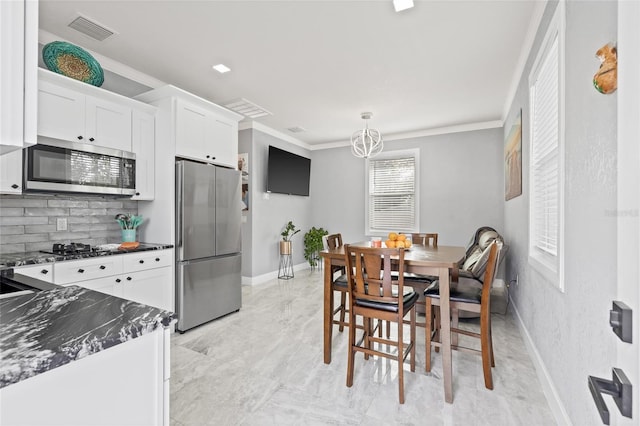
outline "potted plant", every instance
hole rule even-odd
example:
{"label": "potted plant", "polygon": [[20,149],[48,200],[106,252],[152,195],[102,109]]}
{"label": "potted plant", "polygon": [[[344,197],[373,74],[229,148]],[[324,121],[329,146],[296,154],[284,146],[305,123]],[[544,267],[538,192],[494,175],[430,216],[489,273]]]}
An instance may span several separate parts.
{"label": "potted plant", "polygon": [[318,228],[312,227],[304,236],[304,257],[309,263],[312,268],[315,268],[317,265],[319,257],[318,252],[323,249],[323,236],[328,235],[328,231],[327,231],[322,228]]}
{"label": "potted plant", "polygon": [[291,238],[300,231],[300,229],[296,229],[295,225],[290,220],[286,225],[284,229],[281,233],[282,241],[280,241],[280,255],[289,255],[292,253],[291,248]]}

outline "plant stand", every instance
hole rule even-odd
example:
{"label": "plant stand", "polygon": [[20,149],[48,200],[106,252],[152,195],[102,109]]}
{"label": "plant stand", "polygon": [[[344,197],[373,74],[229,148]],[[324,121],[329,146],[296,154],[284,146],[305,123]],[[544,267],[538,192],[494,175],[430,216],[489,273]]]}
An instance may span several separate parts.
{"label": "plant stand", "polygon": [[280,257],[279,271],[278,275],[278,279],[287,279],[294,278],[294,275],[292,261],[292,254],[281,254]]}
{"label": "plant stand", "polygon": [[292,246],[291,241],[280,241],[280,261],[279,266],[278,279],[287,279],[294,278],[293,266],[292,259]]}

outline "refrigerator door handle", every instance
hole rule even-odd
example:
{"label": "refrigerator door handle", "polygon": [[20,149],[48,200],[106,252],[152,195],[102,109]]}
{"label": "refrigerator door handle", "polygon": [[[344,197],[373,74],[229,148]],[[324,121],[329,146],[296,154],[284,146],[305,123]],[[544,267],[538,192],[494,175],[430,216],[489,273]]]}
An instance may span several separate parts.
{"label": "refrigerator door handle", "polygon": [[183,214],[182,210],[183,200],[183,163],[179,161],[176,164],[176,229],[177,233],[176,238],[176,252],[179,259],[184,259],[183,248]]}

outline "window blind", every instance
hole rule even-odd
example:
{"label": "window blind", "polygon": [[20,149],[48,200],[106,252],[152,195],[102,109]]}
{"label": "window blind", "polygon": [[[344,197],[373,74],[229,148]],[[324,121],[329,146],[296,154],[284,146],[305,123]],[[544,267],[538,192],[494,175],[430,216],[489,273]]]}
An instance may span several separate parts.
{"label": "window blind", "polygon": [[559,214],[559,186],[560,182],[559,169],[559,78],[558,39],[556,35],[540,68],[536,79],[530,89],[531,101],[532,149],[531,168],[532,187],[531,192],[532,211],[531,224],[533,226],[532,243],[534,247],[553,256],[558,256]]}
{"label": "window blind", "polygon": [[413,229],[416,221],[415,209],[416,197],[416,161],[414,156],[402,158],[369,160],[369,229],[378,231],[399,230]]}

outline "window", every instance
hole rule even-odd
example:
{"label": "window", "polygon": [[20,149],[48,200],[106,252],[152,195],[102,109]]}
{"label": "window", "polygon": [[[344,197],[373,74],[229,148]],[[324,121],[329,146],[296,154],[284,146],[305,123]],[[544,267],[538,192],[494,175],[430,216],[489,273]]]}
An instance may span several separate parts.
{"label": "window", "polygon": [[564,92],[563,88],[564,74],[563,64],[564,52],[564,2],[560,1],[558,5],[529,77],[530,123],[530,187],[531,191],[529,219],[529,261],[532,267],[563,291],[563,238],[564,160],[563,140],[564,136]]}
{"label": "window", "polygon": [[392,231],[397,232],[419,232],[419,202],[418,198],[419,166],[419,149],[412,150],[392,151],[384,152],[372,159],[367,159],[367,188],[366,231],[367,235],[385,234]]}

